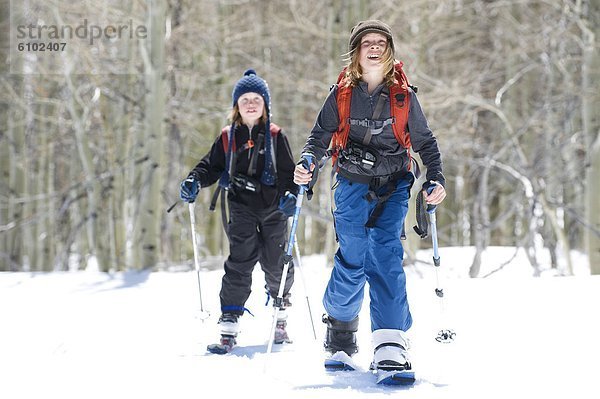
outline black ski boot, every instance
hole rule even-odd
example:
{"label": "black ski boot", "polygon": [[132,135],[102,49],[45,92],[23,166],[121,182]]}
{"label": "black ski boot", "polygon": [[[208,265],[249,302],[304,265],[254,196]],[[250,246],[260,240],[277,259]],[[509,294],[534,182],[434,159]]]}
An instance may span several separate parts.
{"label": "black ski boot", "polygon": [[327,315],[323,315],[322,321],[327,325],[327,330],[324,345],[325,350],[331,354],[325,361],[324,366],[327,371],[343,371],[356,369],[351,356],[358,352],[358,347],[356,341],[356,333],[358,329],[358,317],[348,322],[341,321]]}
{"label": "black ski boot", "polygon": [[356,341],[356,333],[358,329],[358,317],[348,322],[341,321],[327,315],[323,315],[322,321],[327,325],[327,329],[326,338],[324,344],[325,350],[333,354],[340,351],[344,352],[349,356],[351,356],[358,352],[358,347]]}

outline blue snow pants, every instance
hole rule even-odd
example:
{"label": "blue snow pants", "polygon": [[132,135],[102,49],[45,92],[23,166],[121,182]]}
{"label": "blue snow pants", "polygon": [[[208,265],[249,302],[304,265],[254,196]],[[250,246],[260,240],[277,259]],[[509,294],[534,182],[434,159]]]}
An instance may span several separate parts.
{"label": "blue snow pants", "polygon": [[408,209],[409,194],[413,181],[413,174],[409,174],[403,179],[399,180],[393,193],[386,203],[373,228],[364,227],[377,202],[369,202],[365,197],[369,189],[368,185],[351,182],[347,179],[338,175],[338,186],[334,195],[336,209],[334,213],[336,231],[339,243],[339,248],[334,257],[334,267],[324,295],[323,302],[325,309],[330,316],[341,321],[350,321],[357,317],[362,305],[365,282],[369,283],[371,329],[398,329],[406,332],[412,325],[412,320],[407,299],[405,274],[403,268],[403,249],[400,239],[401,232]]}

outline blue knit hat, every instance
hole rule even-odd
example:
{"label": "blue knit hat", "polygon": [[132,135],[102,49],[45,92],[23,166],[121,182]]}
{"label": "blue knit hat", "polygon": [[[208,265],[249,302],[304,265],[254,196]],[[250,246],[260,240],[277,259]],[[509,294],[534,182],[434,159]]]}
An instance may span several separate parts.
{"label": "blue knit hat", "polygon": [[[275,185],[276,181],[276,169],[274,161],[275,157],[272,138],[270,132],[270,121],[271,111],[270,94],[268,86],[265,80],[259,77],[253,69],[249,69],[245,71],[244,75],[235,85],[232,94],[232,106],[236,105],[240,97],[245,94],[251,92],[260,94],[263,98],[266,109],[267,119],[265,126],[265,161],[262,175],[260,180],[263,184],[271,186]],[[229,179],[228,172],[231,159],[231,150],[232,146],[229,146],[229,151],[226,157],[226,172],[221,179],[220,184],[224,187],[229,186]],[[232,143],[234,139],[235,123],[232,123],[229,134],[229,143]]]}
{"label": "blue knit hat", "polygon": [[265,105],[267,108],[267,114],[270,114],[270,93],[266,81],[259,77],[253,69],[249,69],[245,71],[244,76],[235,85],[232,94],[232,105],[235,106],[242,95],[252,92],[260,94],[263,98]]}

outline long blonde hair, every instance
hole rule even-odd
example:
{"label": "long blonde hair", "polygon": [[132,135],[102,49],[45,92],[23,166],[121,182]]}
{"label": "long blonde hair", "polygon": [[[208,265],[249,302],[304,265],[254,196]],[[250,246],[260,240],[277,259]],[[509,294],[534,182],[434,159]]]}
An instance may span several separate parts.
{"label": "long blonde hair", "polygon": [[[343,61],[346,61],[346,86],[354,87],[358,85],[362,78],[363,72],[360,63],[360,46],[358,46],[350,53],[346,54],[347,58]],[[395,61],[391,46],[388,44],[382,56],[382,60],[384,73],[384,82],[389,88],[395,81],[395,72],[394,67]]]}

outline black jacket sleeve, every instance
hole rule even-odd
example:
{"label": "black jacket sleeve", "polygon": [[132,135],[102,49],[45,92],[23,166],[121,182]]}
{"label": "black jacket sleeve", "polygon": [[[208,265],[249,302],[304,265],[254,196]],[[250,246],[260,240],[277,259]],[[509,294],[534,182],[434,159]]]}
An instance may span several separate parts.
{"label": "black jacket sleeve", "polygon": [[210,150],[194,168],[189,173],[188,177],[192,177],[199,182],[201,187],[207,187],[215,183],[221,176],[224,170],[225,170],[226,158],[221,135],[220,134],[213,144]]}
{"label": "black jacket sleeve", "polygon": [[445,178],[442,172],[442,163],[441,156],[436,139],[428,125],[428,123],[415,93],[411,90],[410,106],[408,122],[408,129],[410,134],[411,144],[414,151],[418,153],[423,163],[427,169],[426,179],[440,182],[445,187]]}
{"label": "black jacket sleeve", "polygon": [[297,195],[299,190],[298,186],[293,181],[293,175],[295,167],[295,161],[287,138],[282,129],[279,134],[276,151],[276,160],[279,192],[283,195],[287,191]]}
{"label": "black jacket sleeve", "polygon": [[325,101],[318,115],[312,130],[303,149],[302,154],[310,154],[314,156],[318,163],[324,155],[329,146],[334,133],[336,132],[339,124],[339,117],[336,98],[337,94],[337,86],[333,87]]}

